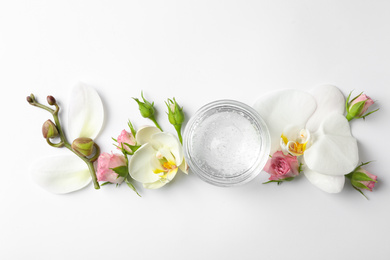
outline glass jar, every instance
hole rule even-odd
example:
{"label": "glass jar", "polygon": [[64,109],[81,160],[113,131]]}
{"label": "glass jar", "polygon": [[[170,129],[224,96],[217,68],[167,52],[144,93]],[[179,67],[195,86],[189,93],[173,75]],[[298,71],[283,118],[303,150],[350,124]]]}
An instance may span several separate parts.
{"label": "glass jar", "polygon": [[269,157],[270,147],[270,139],[269,132],[265,123],[258,113],[251,107],[243,103],[232,100],[218,100],[205,105],[197,111],[187,124],[184,133],[184,155],[191,171],[197,175],[203,180],[213,185],[225,187],[240,185],[248,182],[255,178],[262,170]]}

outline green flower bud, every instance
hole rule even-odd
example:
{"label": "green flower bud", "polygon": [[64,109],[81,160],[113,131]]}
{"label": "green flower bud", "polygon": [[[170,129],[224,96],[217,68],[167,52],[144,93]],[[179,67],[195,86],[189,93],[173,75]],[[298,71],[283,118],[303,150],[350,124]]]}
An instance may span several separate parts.
{"label": "green flower bud", "polygon": [[173,100],[169,99],[168,100],[166,103],[166,104],[168,108],[168,114],[169,122],[173,125],[175,126],[180,125],[184,122],[185,117],[184,115],[183,108],[179,106],[174,97]]}
{"label": "green flower bud", "polygon": [[94,143],[92,139],[90,138],[85,137],[82,137],[75,139],[72,144],[72,149],[84,156],[88,156],[92,155],[93,151]]}
{"label": "green flower bud", "polygon": [[45,139],[50,138],[54,138],[58,136],[59,135],[58,130],[55,124],[49,119],[43,124],[42,128],[42,132],[43,136]]}
{"label": "green flower bud", "polygon": [[141,91],[141,97],[142,95],[143,102],[139,101],[140,100],[136,98],[132,98],[138,103],[140,112],[142,116],[142,117],[147,118],[154,118],[154,112],[155,114],[154,107],[154,103],[155,102],[151,103],[148,101],[143,97],[143,93]]}

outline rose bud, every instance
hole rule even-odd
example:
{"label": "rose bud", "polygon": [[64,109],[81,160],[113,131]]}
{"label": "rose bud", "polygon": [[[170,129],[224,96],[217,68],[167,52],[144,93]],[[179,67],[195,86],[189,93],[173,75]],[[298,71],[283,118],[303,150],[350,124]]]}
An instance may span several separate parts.
{"label": "rose bud", "polygon": [[155,102],[151,103],[148,101],[143,97],[143,93],[141,93],[142,98],[144,102],[138,101],[140,100],[136,98],[132,98],[138,103],[140,112],[142,116],[142,117],[146,118],[150,118],[150,119],[154,118],[154,112],[155,114],[154,107],[154,103]]}
{"label": "rose bud", "polygon": [[130,147],[127,145],[135,146],[136,142],[136,141],[132,133],[127,132],[126,130],[122,130],[121,134],[119,135],[117,139],[118,145],[118,149],[120,149],[123,147],[127,152],[132,153],[132,151]]}
{"label": "rose bud", "polygon": [[295,177],[299,175],[299,164],[296,156],[282,154],[284,153],[280,151],[276,151],[272,156],[265,165],[264,170],[271,175],[269,179],[272,182],[290,181]]}
{"label": "rose bud", "polygon": [[374,104],[374,102],[371,98],[366,95],[361,93],[349,102],[350,94],[347,99],[347,104],[346,106],[347,114],[346,118],[350,121],[353,119],[365,118],[367,116],[377,111],[378,109],[371,112],[367,113],[366,112],[370,106]]}
{"label": "rose bud", "polygon": [[184,121],[185,118],[184,115],[182,106],[181,109],[175,99],[174,97],[173,100],[169,99],[168,100],[166,103],[166,104],[168,108],[168,115],[169,121],[172,125],[176,126],[177,125],[181,125]]}
{"label": "rose bud", "polygon": [[97,163],[96,169],[98,169],[96,173],[98,181],[102,181],[119,184],[123,182],[128,173],[128,170],[125,157],[123,155],[103,153],[99,157]]}
{"label": "rose bud", "polygon": [[372,191],[374,187],[377,182],[377,176],[374,175],[370,173],[364,169],[360,166],[358,166],[354,171],[346,175],[347,178],[350,179],[352,186],[356,189],[360,190],[364,189],[367,190]]}
{"label": "rose bud", "polygon": [[94,146],[94,143],[92,139],[90,138],[85,137],[81,137],[74,140],[71,146],[73,150],[74,150],[83,156],[88,156],[92,155]]}
{"label": "rose bud", "polygon": [[45,139],[50,138],[54,138],[58,136],[59,135],[58,130],[55,124],[49,119],[43,124],[42,128],[42,132],[43,136]]}

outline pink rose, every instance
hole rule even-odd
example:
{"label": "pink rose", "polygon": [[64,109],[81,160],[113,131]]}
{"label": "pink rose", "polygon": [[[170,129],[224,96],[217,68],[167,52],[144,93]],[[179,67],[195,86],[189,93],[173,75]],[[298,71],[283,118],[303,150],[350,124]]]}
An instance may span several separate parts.
{"label": "pink rose", "polygon": [[349,103],[350,96],[351,94],[348,96],[346,108],[347,112],[347,119],[350,121],[355,118],[355,119],[362,118],[364,119],[367,116],[377,111],[378,109],[371,112],[366,113],[369,107],[374,104],[374,102],[371,98],[364,94],[361,94],[356,97],[350,102]]}
{"label": "pink rose", "polygon": [[374,187],[377,180],[377,176],[374,175],[370,173],[363,169],[361,169],[361,172],[366,173],[368,177],[372,179],[374,181],[362,181],[361,183],[367,186],[371,192]]}
{"label": "pink rose", "polygon": [[98,181],[101,181],[115,183],[119,184],[123,182],[124,178],[125,177],[119,177],[118,179],[118,174],[111,169],[116,168],[120,166],[126,166],[126,160],[124,156],[122,155],[105,153],[101,153],[97,161],[97,165],[96,167],[97,171],[96,173]]}
{"label": "pink rose", "polygon": [[356,99],[352,101],[350,105],[351,107],[357,103],[360,102],[365,101],[364,104],[364,105],[360,111],[360,113],[356,116],[363,116],[363,114],[367,111],[370,106],[374,104],[374,102],[371,98],[364,94],[360,95],[356,98]]}
{"label": "pink rose", "polygon": [[300,174],[299,173],[298,168],[299,170],[299,164],[296,156],[293,156],[289,154],[288,155],[282,154],[284,153],[280,151],[276,151],[272,156],[265,165],[264,170],[265,171],[271,175],[269,179],[270,180],[283,180],[287,178],[295,177]]}
{"label": "pink rose", "polygon": [[136,143],[135,139],[132,133],[127,132],[126,130],[122,130],[121,134],[118,136],[117,140],[119,148],[117,149],[119,149],[123,146],[126,151],[130,153],[132,152],[131,148],[127,145],[125,144],[128,144],[134,146]]}

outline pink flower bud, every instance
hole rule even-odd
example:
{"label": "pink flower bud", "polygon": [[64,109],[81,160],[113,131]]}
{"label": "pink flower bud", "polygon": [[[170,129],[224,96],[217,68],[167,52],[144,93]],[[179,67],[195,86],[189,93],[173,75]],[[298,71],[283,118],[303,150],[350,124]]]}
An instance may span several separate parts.
{"label": "pink flower bud", "polygon": [[351,108],[357,103],[364,101],[365,101],[364,105],[360,111],[356,116],[359,117],[363,116],[363,114],[367,111],[370,106],[374,104],[374,102],[371,98],[364,94],[359,95],[356,99],[351,102],[350,107]]}
{"label": "pink flower bud", "polygon": [[118,167],[125,166],[127,167],[126,160],[124,156],[122,155],[105,153],[101,153],[101,154],[98,159],[96,168],[97,170],[96,174],[97,176],[98,181],[101,181],[115,183],[119,184],[123,182],[124,181],[124,177],[119,177],[119,176],[113,169]]}
{"label": "pink flower bud", "polygon": [[264,170],[265,171],[271,175],[269,179],[269,180],[274,181],[283,180],[287,178],[291,178],[295,177],[299,175],[299,164],[296,156],[293,156],[289,154],[288,155],[282,154],[284,153],[280,151],[276,151],[272,156],[265,165]]}
{"label": "pink flower bud", "polygon": [[126,130],[122,130],[121,134],[118,136],[117,140],[119,148],[117,149],[120,149],[123,145],[123,147],[126,151],[130,153],[132,152],[131,148],[127,145],[125,144],[128,144],[134,146],[136,143],[135,139],[132,133],[127,132]]}

